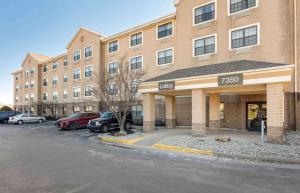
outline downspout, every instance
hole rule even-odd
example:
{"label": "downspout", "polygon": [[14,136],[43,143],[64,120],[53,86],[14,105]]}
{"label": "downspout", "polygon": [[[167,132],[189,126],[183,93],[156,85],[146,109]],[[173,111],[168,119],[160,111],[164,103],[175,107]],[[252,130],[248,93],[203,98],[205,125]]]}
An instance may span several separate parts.
{"label": "downspout", "polygon": [[[298,60],[297,40],[298,42],[297,33],[297,0],[294,0],[294,54],[295,72],[295,88],[294,107],[294,119],[295,127],[298,127],[297,126],[297,120],[296,115],[297,103],[298,83],[298,76],[297,78],[298,73],[297,72],[298,68],[297,64]],[[294,128],[296,129],[298,128]]]}

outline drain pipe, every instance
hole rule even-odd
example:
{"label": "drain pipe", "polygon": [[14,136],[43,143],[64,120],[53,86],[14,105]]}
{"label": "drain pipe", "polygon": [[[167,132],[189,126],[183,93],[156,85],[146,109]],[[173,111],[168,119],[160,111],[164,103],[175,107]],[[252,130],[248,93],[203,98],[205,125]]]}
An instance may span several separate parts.
{"label": "drain pipe", "polygon": [[295,73],[295,86],[294,105],[294,117],[295,129],[297,129],[297,121],[296,114],[297,104],[298,98],[297,100],[298,86],[298,77],[297,79],[298,71],[297,63],[298,58],[297,53],[298,55],[297,45],[298,41],[297,34],[297,1],[299,0],[294,0],[294,53]]}

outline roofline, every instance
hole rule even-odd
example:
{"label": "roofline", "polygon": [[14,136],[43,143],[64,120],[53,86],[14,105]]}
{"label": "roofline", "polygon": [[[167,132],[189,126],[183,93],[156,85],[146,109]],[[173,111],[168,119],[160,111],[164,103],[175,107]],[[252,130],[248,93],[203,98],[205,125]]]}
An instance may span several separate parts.
{"label": "roofline", "polygon": [[66,51],[65,53],[52,57],[49,58],[49,59],[39,62],[38,65],[45,64],[45,63],[50,62],[56,59],[58,59],[62,57],[67,56],[67,55]]}
{"label": "roofline", "polygon": [[11,75],[15,75],[23,71],[21,70],[23,69],[19,69],[19,70],[12,72]]}
{"label": "roofline", "polygon": [[176,12],[174,12],[172,13],[167,15],[151,21],[137,26],[124,31],[118,33],[111,36],[105,37],[107,38],[104,38],[103,42],[106,42],[115,38],[129,33],[133,31],[135,31],[148,26],[155,24],[167,19],[175,18],[176,16]]}

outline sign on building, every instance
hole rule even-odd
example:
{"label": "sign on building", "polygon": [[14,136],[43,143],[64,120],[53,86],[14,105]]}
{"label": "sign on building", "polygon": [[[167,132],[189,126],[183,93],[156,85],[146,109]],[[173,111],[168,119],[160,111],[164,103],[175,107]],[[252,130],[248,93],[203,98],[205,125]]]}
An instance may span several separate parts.
{"label": "sign on building", "polygon": [[239,85],[243,85],[243,74],[232,74],[228,75],[218,76],[218,84],[219,88],[221,86],[228,86]]}
{"label": "sign on building", "polygon": [[165,82],[161,82],[158,84],[159,90],[160,91],[168,91],[175,90],[175,81],[169,81]]}

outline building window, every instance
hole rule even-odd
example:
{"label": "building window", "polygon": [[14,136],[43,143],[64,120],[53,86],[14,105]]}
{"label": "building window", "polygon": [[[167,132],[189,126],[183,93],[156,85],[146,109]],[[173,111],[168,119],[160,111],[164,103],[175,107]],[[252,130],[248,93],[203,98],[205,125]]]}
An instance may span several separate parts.
{"label": "building window", "polygon": [[25,96],[25,102],[28,102],[29,100],[29,95],[27,93]]}
{"label": "building window", "polygon": [[18,84],[17,86],[16,84],[16,92],[18,92],[19,88]]}
{"label": "building window", "polygon": [[19,97],[17,96],[15,100],[16,104],[19,100]]}
{"label": "building window", "polygon": [[76,87],[74,88],[73,89],[73,97],[76,98],[80,97],[80,91],[81,93],[80,88],[81,87]]}
{"label": "building window", "polygon": [[73,61],[76,62],[74,61],[79,61],[80,59],[80,50],[76,50],[78,51],[74,51],[73,56]]}
{"label": "building window", "polygon": [[34,81],[31,81],[30,86],[32,88],[34,88]]}
{"label": "building window", "polygon": [[48,94],[47,93],[43,93],[43,99],[45,102],[48,98]]}
{"label": "building window", "polygon": [[43,68],[43,72],[47,72],[48,68],[48,65],[44,65]]}
{"label": "building window", "polygon": [[29,82],[26,82],[25,85],[25,89],[28,89],[29,87]]}
{"label": "building window", "polygon": [[29,76],[29,72],[30,73],[28,68],[27,70],[26,68],[25,72],[25,76]]}
{"label": "building window", "polygon": [[68,91],[63,91],[63,98],[66,99],[68,98]]}
{"label": "building window", "polygon": [[47,86],[48,84],[48,80],[47,79],[43,79],[43,86]]}
{"label": "building window", "polygon": [[119,41],[117,39],[116,41],[110,42],[109,45],[109,53],[112,53],[118,51],[118,45]]}
{"label": "building window", "polygon": [[194,23],[195,25],[198,24],[212,20],[216,19],[215,18],[215,3],[210,3],[210,4],[196,8],[194,10]]}
{"label": "building window", "polygon": [[140,33],[137,33],[133,35],[131,35],[131,39],[130,46],[132,47],[137,46],[142,44],[142,36],[143,36],[142,32],[138,32]]}
{"label": "building window", "polygon": [[18,81],[19,77],[20,76],[16,76],[15,80]]}
{"label": "building window", "polygon": [[64,67],[68,66],[68,61],[66,57],[65,56],[63,63]]}
{"label": "building window", "polygon": [[231,49],[243,47],[254,45],[256,45],[258,42],[258,38],[257,34],[258,34],[257,26],[253,26],[251,27],[250,27],[233,31],[231,33]]}
{"label": "building window", "polygon": [[85,97],[88,97],[92,96],[92,87],[90,86],[84,86],[84,93]]}
{"label": "building window", "polygon": [[230,12],[231,14],[234,13],[247,9],[254,7],[256,7],[257,3],[256,1],[258,0],[230,0]]}
{"label": "building window", "polygon": [[85,58],[92,57],[93,53],[93,47],[91,46],[84,48],[84,52]]}
{"label": "building window", "polygon": [[52,93],[53,99],[53,100],[57,100],[58,98],[58,92],[54,92]]}
{"label": "building window", "polygon": [[131,70],[134,70],[141,69],[143,65],[143,57],[141,56],[137,56],[139,57],[134,57],[130,59],[130,64]]}
{"label": "building window", "polygon": [[166,49],[168,50],[159,51],[157,54],[157,65],[162,65],[169,64],[173,63],[173,49]]}
{"label": "building window", "polygon": [[69,75],[65,74],[63,76],[63,82],[66,83],[68,82],[68,76]]}
{"label": "building window", "polygon": [[141,105],[135,105],[133,106],[132,106],[131,110],[133,118],[138,118],[142,117],[142,114],[143,110]]}
{"label": "building window", "polygon": [[31,102],[35,101],[34,100],[34,94],[31,94],[30,99]]}
{"label": "building window", "polygon": [[84,68],[85,77],[91,77],[93,73],[93,67],[92,66],[88,66]]}
{"label": "building window", "polygon": [[54,63],[53,61],[52,69],[54,70],[58,68],[58,62],[56,60]]}
{"label": "building window", "polygon": [[73,107],[73,112],[76,113],[80,112],[80,107],[76,106]]}
{"label": "building window", "polygon": [[80,69],[75,69],[73,70],[74,74],[73,75],[74,79],[80,79]]}
{"label": "building window", "polygon": [[35,70],[34,66],[30,71],[31,76],[33,73],[34,75]]}
{"label": "building window", "polygon": [[224,103],[220,103],[220,120],[224,120],[225,118],[224,114],[225,110],[224,112],[225,107],[224,109],[225,106]]}
{"label": "building window", "polygon": [[86,106],[85,108],[85,112],[92,112],[93,111],[93,107],[91,106]]}
{"label": "building window", "polygon": [[194,56],[198,56],[208,54],[217,52],[216,51],[216,36],[214,35],[215,36],[211,36],[194,40]]}
{"label": "building window", "polygon": [[113,96],[117,95],[118,91],[117,85],[115,84],[109,84],[109,94]]}
{"label": "building window", "polygon": [[114,63],[110,63],[109,66],[109,74],[114,74],[118,73],[118,62],[112,62]]}
{"label": "building window", "polygon": [[59,77],[55,76],[54,75],[52,83],[53,85],[57,85],[58,83],[58,78]]}
{"label": "building window", "polygon": [[173,24],[174,23],[171,22],[158,26],[158,39],[164,38],[169,36],[173,35]]}

